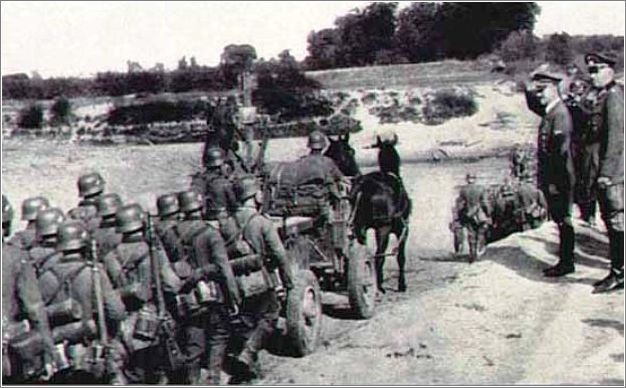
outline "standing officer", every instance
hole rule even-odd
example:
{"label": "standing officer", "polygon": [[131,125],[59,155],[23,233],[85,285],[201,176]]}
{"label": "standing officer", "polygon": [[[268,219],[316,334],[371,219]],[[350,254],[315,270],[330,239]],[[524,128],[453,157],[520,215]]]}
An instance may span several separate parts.
{"label": "standing officer", "polygon": [[[135,329],[130,333],[123,333],[125,343],[129,349],[130,354],[126,370],[126,376],[130,383],[143,383],[158,382],[161,376],[158,367],[163,360],[158,357],[154,357],[155,340],[138,335],[138,328],[142,327],[140,320],[145,317],[155,323],[156,313],[156,296],[153,291],[153,273],[150,248],[146,240],[144,210],[137,204],[130,204],[123,207],[116,212],[116,231],[122,235],[120,244],[103,258],[104,265],[114,287],[120,291],[124,303],[129,314],[129,326]],[[169,261],[165,255],[159,255],[155,260],[159,260],[160,274],[162,280],[163,292],[174,295],[180,290],[180,281],[171,268]]]}
{"label": "standing officer", "polygon": [[121,243],[121,234],[117,233],[116,228],[116,213],[122,206],[122,202],[120,196],[114,192],[100,196],[96,202],[96,207],[98,211],[97,218],[100,222],[98,226],[93,232],[93,238],[96,240],[99,257],[104,257]]}
{"label": "standing officer", "polygon": [[[14,328],[18,327],[21,319],[26,319],[32,330],[38,331],[43,338],[48,360],[52,361],[55,349],[46,314],[41,294],[37,284],[35,272],[29,261],[25,252],[11,245],[5,243],[5,238],[10,235],[13,210],[11,205],[6,197],[2,194],[2,330],[4,335],[2,344],[3,370],[3,383],[12,383],[23,382],[25,378],[36,378],[40,376],[19,376],[20,365],[12,365],[11,360],[8,356],[8,344],[4,339],[11,340],[11,332]],[[52,364],[46,368],[52,370]]]}
{"label": "standing officer", "polygon": [[624,281],[624,157],[624,100],[623,89],[616,84],[614,78],[614,67],[617,59],[610,53],[592,53],[586,55],[585,59],[592,81],[593,86],[597,91],[597,100],[594,110],[592,122],[592,129],[597,132],[600,145],[599,151],[598,196],[602,217],[608,231],[611,266],[608,276],[594,284],[594,292],[606,292],[618,289],[623,289]]}
{"label": "standing officer", "polygon": [[[230,309],[237,310],[240,303],[240,297],[233,273],[228,260],[225,244],[218,230],[207,224],[202,218],[202,197],[193,191],[179,193],[180,210],[183,214],[183,219],[177,227],[184,256],[180,257],[175,266],[185,281],[178,300],[179,308],[183,301],[195,300],[195,306],[185,303],[186,308],[179,309],[184,316],[179,317],[184,320],[183,335],[184,350],[187,357],[187,384],[200,384],[200,369],[206,361],[209,374],[209,384],[219,384],[221,371],[230,333]],[[207,294],[202,290],[219,289],[215,295]],[[198,300],[198,295],[207,295],[206,301]]]}
{"label": "standing officer", "polygon": [[[253,252],[261,255],[262,264],[270,274],[276,269],[278,269],[282,283],[287,292],[293,288],[294,281],[291,264],[275,226],[272,221],[259,213],[259,207],[263,202],[262,192],[254,176],[247,176],[242,178],[236,188],[238,198],[240,205],[234,215],[234,219],[238,227],[241,238],[248,244]],[[241,314],[252,316],[258,321],[254,330],[246,342],[238,360],[245,367],[240,378],[245,379],[254,379],[258,352],[263,349],[264,343],[275,329],[278,320],[281,305],[275,287],[270,287],[267,292],[244,299]],[[231,240],[233,236],[228,236],[227,239]]]}
{"label": "standing officer", "polygon": [[574,197],[575,178],[573,160],[571,150],[571,137],[573,133],[573,125],[570,113],[560,96],[558,90],[559,82],[563,79],[564,75],[551,71],[548,67],[533,73],[531,78],[537,98],[545,109],[539,129],[538,138],[537,156],[538,162],[537,173],[538,183],[546,198],[550,216],[558,225],[560,242],[559,247],[559,262],[554,266],[544,270],[544,275],[548,277],[560,277],[575,271],[574,262],[574,252],[575,236],[571,216]]}
{"label": "standing officer", "polygon": [[30,260],[35,269],[38,276],[47,268],[51,267],[58,261],[60,254],[57,250],[57,236],[58,228],[65,220],[65,216],[62,210],[58,208],[49,208],[39,213],[36,220],[36,242],[33,247],[29,250],[29,254]]}
{"label": "standing officer", "polygon": [[98,210],[97,212],[96,202],[103,192],[105,187],[105,181],[99,173],[95,172],[80,176],[77,182],[78,191],[81,198],[77,207],[72,209],[68,213],[68,217],[71,219],[80,221],[85,224],[87,231],[90,232],[97,228],[100,222],[97,216]]}
{"label": "standing officer", "polygon": [[321,131],[314,131],[309,134],[307,147],[310,149],[310,154],[305,156],[300,159],[300,163],[315,171],[320,171],[325,179],[324,183],[330,194],[330,198],[333,203],[338,202],[341,198],[340,189],[339,185],[344,178],[344,176],[331,158],[327,157],[322,154],[323,149],[326,147],[326,137]]}
{"label": "standing officer", "polygon": [[[39,281],[42,285],[42,294],[44,301],[49,304],[61,303],[71,298],[81,306],[83,313],[83,321],[98,320],[96,300],[97,293],[95,279],[98,275],[104,311],[104,316],[110,337],[115,337],[122,321],[126,320],[126,311],[118,293],[113,290],[109,277],[100,265],[96,263],[89,265],[86,250],[87,240],[89,236],[82,223],[78,221],[68,221],[58,227],[57,250],[63,254],[52,267],[48,268],[40,274]],[[85,349],[85,344],[89,348],[95,347],[95,342],[84,341],[68,347],[68,353],[77,357],[71,360],[74,366],[85,365],[82,357],[96,349]],[[111,368],[112,363],[108,369],[109,373],[106,377],[95,371],[87,370],[91,382],[107,383],[112,380],[118,378],[121,373],[118,368]],[[61,377],[61,382],[73,384],[85,384],[85,374],[71,373]],[[109,347],[106,352],[111,358],[115,358],[112,342],[108,342]],[[94,272],[93,265],[98,267],[100,271]]]}
{"label": "standing officer", "polygon": [[220,148],[215,147],[207,150],[205,163],[206,169],[203,175],[203,187],[199,193],[203,195],[205,200],[205,216],[207,220],[216,220],[227,217],[228,213],[232,211],[236,205],[236,199],[233,192],[232,183],[228,178],[228,167],[224,161],[224,151]]}
{"label": "standing officer", "polygon": [[22,249],[26,250],[30,249],[35,242],[36,238],[35,234],[36,225],[35,221],[39,212],[48,208],[49,206],[49,201],[43,197],[39,196],[25,199],[22,204],[22,215],[21,219],[27,221],[27,225],[25,229],[16,233],[11,239],[10,244]]}
{"label": "standing officer", "polygon": [[476,184],[476,175],[472,173],[467,173],[466,178],[467,184],[460,189],[457,205],[457,218],[462,226],[468,229],[468,240],[470,252],[469,261],[471,263],[484,253],[487,228],[490,221],[490,216],[491,212],[487,190],[481,185]]}

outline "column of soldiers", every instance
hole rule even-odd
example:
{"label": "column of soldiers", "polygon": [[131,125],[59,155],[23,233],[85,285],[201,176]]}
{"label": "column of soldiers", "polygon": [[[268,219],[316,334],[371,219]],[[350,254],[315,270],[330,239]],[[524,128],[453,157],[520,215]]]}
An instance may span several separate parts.
{"label": "column of soldiers", "polygon": [[545,66],[532,73],[526,92],[529,109],[542,117],[538,138],[538,183],[547,199],[550,216],[558,224],[560,241],[557,264],[543,271],[546,277],[560,277],[575,272],[574,255],[575,236],[571,218],[573,203],[578,202],[582,219],[591,224],[596,215],[595,203],[600,204],[600,211],[607,230],[609,241],[610,270],[608,275],[594,284],[594,293],[607,292],[623,288],[624,218],[623,202],[624,198],[624,155],[624,110],[623,87],[614,81],[617,59],[612,53],[590,53],[584,56],[590,79],[586,80],[581,77],[570,67],[568,77]]}
{"label": "column of soldiers", "polygon": [[[264,199],[255,177],[250,176],[232,184],[223,176],[212,180],[207,176],[201,193],[190,191],[162,195],[157,200],[157,221],[136,203],[123,204],[119,195],[105,192],[105,180],[97,173],[82,175],[78,180],[79,205],[66,214],[41,197],[29,198],[23,202],[22,217],[28,224],[27,228],[11,237],[12,207],[3,194],[3,349],[3,381],[15,383],[49,382],[75,384],[120,384],[137,383],[220,384],[229,353],[231,383],[245,383],[258,376],[258,354],[276,328],[282,300],[293,286],[292,268],[274,224],[258,211]],[[207,166],[222,165],[223,153],[209,153],[216,160],[207,160]]]}

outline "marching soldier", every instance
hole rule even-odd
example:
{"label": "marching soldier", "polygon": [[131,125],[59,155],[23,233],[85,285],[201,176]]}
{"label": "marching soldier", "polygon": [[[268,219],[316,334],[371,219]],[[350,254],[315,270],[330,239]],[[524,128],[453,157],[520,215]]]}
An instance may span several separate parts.
{"label": "marching soldier", "polygon": [[[209,225],[203,220],[202,198],[194,191],[179,193],[180,210],[184,213],[183,219],[177,227],[184,253],[175,264],[177,271],[182,277],[184,284],[177,301],[180,318],[185,321],[183,329],[183,344],[187,359],[187,384],[200,384],[200,370],[206,360],[209,373],[209,384],[219,384],[222,367],[230,334],[230,314],[238,309],[240,302],[239,290],[229,263],[224,241],[218,230]],[[202,291],[218,289],[216,293]]]}
{"label": "marching soldier", "polygon": [[100,222],[97,216],[98,211],[96,205],[97,200],[103,193],[105,186],[105,181],[99,173],[96,172],[83,175],[78,178],[77,185],[80,199],[78,206],[72,209],[68,212],[68,217],[71,219],[80,221],[84,223],[87,230],[90,232],[97,228]]}
{"label": "marching soldier", "polygon": [[575,236],[571,216],[574,197],[575,178],[573,160],[571,149],[571,138],[573,131],[573,125],[570,113],[560,96],[558,90],[559,83],[563,78],[562,74],[553,72],[546,68],[533,73],[532,80],[536,96],[545,110],[542,115],[542,120],[539,128],[537,153],[538,165],[537,172],[538,183],[546,198],[551,219],[558,224],[560,242],[559,249],[559,261],[556,265],[544,270],[544,275],[548,277],[558,277],[566,275],[575,271],[574,260],[574,252]]}
{"label": "marching soldier", "polygon": [[461,224],[468,230],[467,234],[470,252],[469,260],[471,264],[482,255],[485,248],[486,234],[491,212],[487,190],[481,185],[476,184],[476,175],[472,173],[467,173],[466,178],[467,184],[460,189],[457,205],[457,218]]}
{"label": "marching soldier", "polygon": [[205,200],[205,216],[207,220],[217,220],[225,217],[233,210],[236,205],[236,199],[232,187],[232,182],[228,179],[228,175],[227,171],[228,167],[225,163],[223,149],[215,147],[207,150],[206,153],[205,164],[206,170],[203,175],[202,188],[194,188],[196,192],[203,195]]}
{"label": "marching soldier", "polygon": [[[9,354],[10,340],[16,337],[22,332],[34,331],[39,333],[43,339],[44,347],[48,364],[45,368],[48,374],[53,371],[56,351],[50,330],[41,294],[37,284],[35,272],[28,260],[26,252],[6,243],[6,239],[10,234],[13,211],[12,206],[3,194],[2,199],[2,320],[3,341],[2,345],[3,371],[2,375],[4,383],[15,383],[35,380],[42,376],[34,375],[25,375],[24,365],[20,365],[21,361],[12,359]],[[20,322],[20,318],[26,320]]]}
{"label": "marching soldier", "polygon": [[527,173],[522,176],[523,181],[521,183],[517,192],[517,197],[518,209],[516,209],[517,214],[516,218],[521,230],[523,231],[536,228],[540,226],[546,215],[547,204],[543,192],[537,189],[536,185],[533,180],[533,176],[529,173]]}
{"label": "marching soldier", "polygon": [[100,222],[97,228],[93,232],[93,238],[96,240],[99,257],[104,257],[121,243],[122,236],[116,230],[116,213],[122,206],[122,202],[120,196],[115,193],[108,193],[110,194],[105,194],[98,198],[96,205],[98,211],[97,218]]}
{"label": "marching soldier", "polygon": [[603,220],[608,231],[611,266],[609,274],[602,280],[594,284],[594,292],[607,292],[623,288],[624,282],[624,157],[624,98],[623,89],[617,85],[614,79],[616,59],[611,53],[592,53],[586,55],[585,59],[594,89],[597,91],[597,101],[594,107],[592,122],[592,129],[597,135],[599,142],[599,165],[597,182],[598,186],[598,199]]}
{"label": "marching soldier", "polygon": [[[57,250],[63,254],[56,263],[42,272],[38,280],[42,287],[42,295],[45,302],[50,305],[64,302],[69,299],[79,304],[83,313],[82,319],[85,326],[100,319],[106,322],[106,326],[111,337],[115,337],[120,325],[127,318],[124,306],[118,293],[114,291],[109,278],[99,264],[91,262],[86,252],[87,241],[89,236],[82,223],[78,221],[68,221],[58,227]],[[68,346],[67,352],[74,369],[70,372],[58,377],[57,383],[105,383],[117,380],[121,373],[119,369],[119,357],[114,344],[108,337],[105,343],[98,344],[106,347],[103,354],[96,352],[97,343],[86,338]],[[101,297],[104,316],[98,317],[98,297]],[[106,363],[107,367],[91,368]],[[97,357],[90,359],[95,353]]]}
{"label": "marching soldier", "polygon": [[[293,287],[293,277],[291,265],[275,226],[272,221],[259,213],[259,206],[263,203],[262,192],[254,176],[248,176],[242,178],[236,188],[240,205],[233,217],[237,226],[239,237],[248,244],[252,252],[261,255],[261,264],[269,274],[278,272],[280,279],[276,279],[288,293]],[[254,378],[256,374],[256,365],[258,352],[263,349],[264,342],[273,332],[277,323],[281,306],[275,285],[270,285],[267,291],[250,297],[244,296],[241,313],[255,318],[257,322],[255,329],[245,343],[242,351],[238,358],[243,368],[241,375],[237,377],[243,381]],[[231,242],[237,236],[224,236]]]}
{"label": "marching soldier", "polygon": [[[156,297],[154,291],[150,248],[146,240],[145,229],[145,217],[143,209],[137,204],[130,204],[123,207],[116,212],[116,232],[122,235],[120,244],[108,253],[103,259],[104,265],[113,285],[120,293],[125,306],[129,314],[129,326],[134,329],[123,333],[124,342],[129,351],[129,358],[126,367],[125,373],[129,383],[158,382],[161,377],[158,367],[163,360],[154,356],[155,338],[150,338],[146,335],[139,335],[140,330],[150,327],[158,326],[158,319],[156,315]],[[159,261],[160,273],[164,292],[174,295],[180,290],[180,281],[173,271],[165,254],[161,254],[155,259]]]}
{"label": "marching soldier", "polygon": [[25,229],[16,233],[11,239],[10,244],[22,249],[29,250],[35,242],[36,238],[35,234],[36,225],[35,221],[39,212],[48,208],[49,206],[49,201],[45,198],[40,196],[38,197],[34,197],[24,200],[22,204],[22,220],[28,221]]}
{"label": "marching soldier", "polygon": [[183,254],[177,231],[177,226],[179,222],[180,214],[180,208],[177,193],[163,194],[157,198],[157,208],[159,220],[156,226],[156,232],[170,261],[176,260],[178,258]]}
{"label": "marching soldier", "polygon": [[65,216],[62,210],[58,208],[49,208],[39,213],[36,220],[36,243],[29,251],[30,260],[35,269],[38,277],[45,269],[55,265],[61,255],[57,250],[57,236],[58,228],[65,220]]}

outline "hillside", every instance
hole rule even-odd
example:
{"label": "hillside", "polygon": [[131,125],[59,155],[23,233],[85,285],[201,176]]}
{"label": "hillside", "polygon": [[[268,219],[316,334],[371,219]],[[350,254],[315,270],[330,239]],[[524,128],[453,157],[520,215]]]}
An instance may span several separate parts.
{"label": "hillside", "polygon": [[482,83],[496,80],[503,77],[490,72],[490,66],[485,63],[474,61],[464,61],[446,60],[448,61],[426,63],[384,66],[375,66],[356,68],[349,68],[306,72],[307,76],[321,83],[323,88],[333,90],[346,89],[388,88],[433,87]]}

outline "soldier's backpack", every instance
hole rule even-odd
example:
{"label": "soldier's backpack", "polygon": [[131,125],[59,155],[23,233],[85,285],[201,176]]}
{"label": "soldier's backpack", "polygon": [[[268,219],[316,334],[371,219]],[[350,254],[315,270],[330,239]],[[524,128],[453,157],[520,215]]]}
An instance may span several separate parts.
{"label": "soldier's backpack", "polygon": [[293,162],[281,163],[272,169],[267,180],[266,203],[264,208],[268,214],[278,216],[315,216],[319,214],[321,209],[329,205],[329,193],[326,184],[326,177],[325,173],[308,164],[303,159]]}

